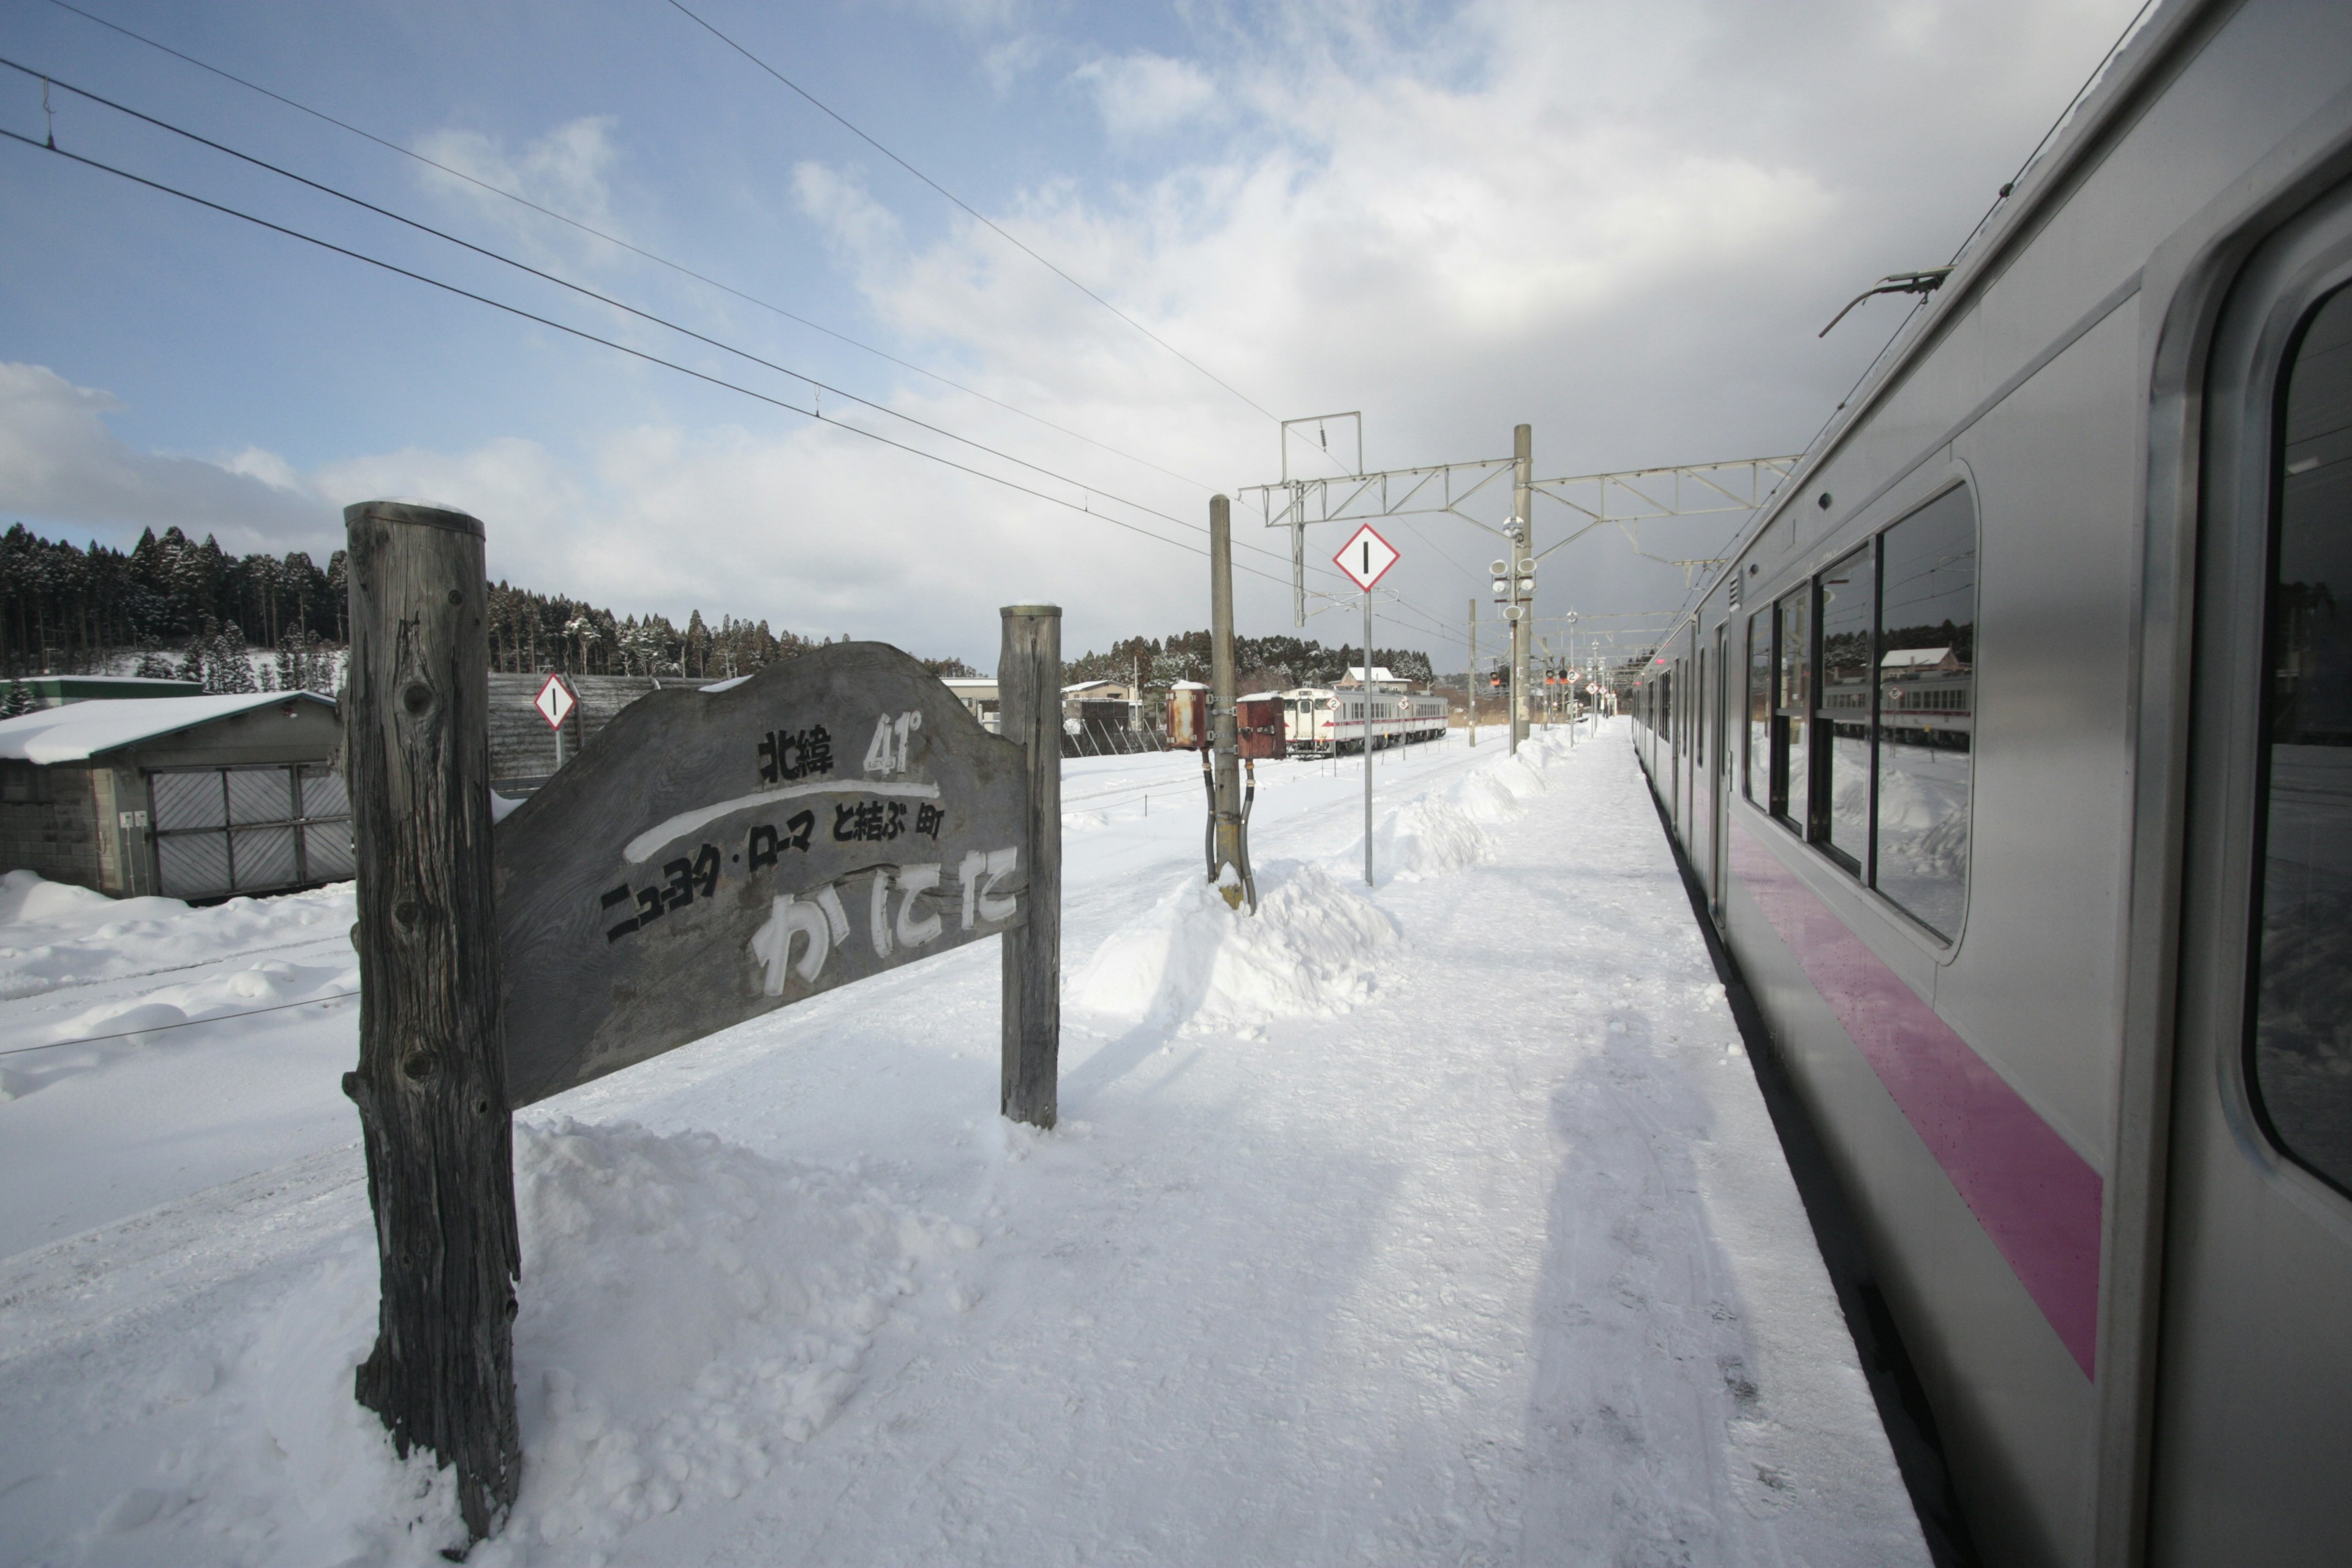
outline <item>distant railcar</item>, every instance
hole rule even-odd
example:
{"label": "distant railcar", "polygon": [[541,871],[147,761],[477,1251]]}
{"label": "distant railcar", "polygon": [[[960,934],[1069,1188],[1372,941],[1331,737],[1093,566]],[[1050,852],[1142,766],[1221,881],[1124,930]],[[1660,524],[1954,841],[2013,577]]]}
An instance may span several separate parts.
{"label": "distant railcar", "polygon": [[1990,219],[1655,653],[1632,702],[1639,759],[1861,1220],[1878,1279],[1927,1391],[1981,1560],[2004,1564],[2312,1564],[2352,1561],[2352,5],[2176,0],[2152,14]]}
{"label": "distant railcar", "polygon": [[1448,706],[1442,697],[1405,693],[1300,687],[1276,694],[1286,706],[1286,721],[1289,750],[1298,754],[1325,755],[1362,751],[1368,728],[1376,749],[1442,739],[1449,726]]}

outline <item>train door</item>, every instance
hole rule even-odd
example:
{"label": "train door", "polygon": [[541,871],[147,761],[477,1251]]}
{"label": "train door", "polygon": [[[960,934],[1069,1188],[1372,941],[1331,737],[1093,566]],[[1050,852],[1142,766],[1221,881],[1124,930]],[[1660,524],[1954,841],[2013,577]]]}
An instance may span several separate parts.
{"label": "train door", "polygon": [[1733,702],[1737,685],[1729,659],[1728,622],[1717,626],[1715,642],[1717,688],[1713,708],[1715,742],[1711,761],[1710,824],[1706,881],[1710,900],[1717,915],[1721,915],[1727,857],[1728,800],[1732,778],[1729,760],[1733,752],[1732,737],[1736,731]]}
{"label": "train door", "polygon": [[1701,637],[1693,661],[1694,679],[1689,755],[1690,803],[1685,827],[1685,851],[1695,872],[1704,878],[1710,864],[1714,812],[1712,779],[1708,767],[1714,739],[1709,722],[1719,673],[1709,658],[1710,650]]}
{"label": "train door", "polygon": [[2268,242],[2236,285],[2210,360],[2200,553],[2164,1276],[2148,1514],[2149,1562],[2168,1567],[2341,1563],[2352,1540],[2352,198],[2340,196]]}
{"label": "train door", "polygon": [[1681,661],[1672,660],[1661,680],[1662,702],[1664,709],[1662,759],[1665,766],[1668,820],[1679,829],[1682,808],[1682,775],[1679,732],[1682,707],[1686,706],[1686,690],[1681,677]]}

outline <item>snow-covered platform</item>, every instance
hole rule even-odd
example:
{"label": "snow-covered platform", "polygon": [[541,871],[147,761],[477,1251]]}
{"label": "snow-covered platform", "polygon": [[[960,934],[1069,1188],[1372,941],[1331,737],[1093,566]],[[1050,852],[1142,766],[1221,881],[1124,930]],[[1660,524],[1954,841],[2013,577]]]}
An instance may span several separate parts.
{"label": "snow-covered platform", "polygon": [[[531,1109],[517,1131],[526,1277],[516,1340],[528,1469],[517,1517],[475,1563],[1906,1563],[1927,1555],[1792,1184],[1621,729],[1570,747],[1556,731],[1509,762],[1493,734],[1379,758],[1381,886],[1362,886],[1359,760],[1264,767],[1253,836],[1265,909],[1238,921],[1197,884],[1202,791],[1189,756],[1069,763],[1063,1125],[1043,1136],[994,1117],[997,957],[983,946],[815,1000]],[[70,1037],[93,1043],[0,1058],[0,1560],[38,1563],[436,1563],[455,1510],[431,1476],[399,1465],[349,1392],[373,1331],[374,1267],[354,1122],[335,1085],[353,1057],[347,891],[213,910],[105,908],[12,879],[0,904],[0,1050]],[[115,1039],[93,1038],[265,1005],[278,1011]]]}

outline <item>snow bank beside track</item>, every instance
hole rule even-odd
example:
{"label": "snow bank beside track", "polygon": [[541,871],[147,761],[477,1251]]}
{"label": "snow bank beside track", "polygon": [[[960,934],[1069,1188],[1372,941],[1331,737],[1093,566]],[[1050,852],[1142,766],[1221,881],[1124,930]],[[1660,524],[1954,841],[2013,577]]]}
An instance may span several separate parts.
{"label": "snow bank beside track", "polygon": [[[1361,883],[1362,840],[1349,850],[1319,862],[1271,861],[1257,869],[1261,905],[1253,919],[1238,919],[1198,872],[1183,873],[1152,909],[1106,938],[1067,987],[1070,1005],[1135,1025],[1160,1025],[1172,1031],[1248,1027],[1277,1018],[1330,1016],[1361,1005],[1374,995],[1383,966],[1394,961],[1403,936],[1395,918]],[[1374,867],[1378,886],[1440,877],[1489,862],[1498,850],[1493,828],[1524,815],[1526,802],[1547,792],[1546,771],[1570,750],[1564,732],[1532,735],[1517,756],[1497,755],[1447,783],[1407,795],[1375,818]]]}

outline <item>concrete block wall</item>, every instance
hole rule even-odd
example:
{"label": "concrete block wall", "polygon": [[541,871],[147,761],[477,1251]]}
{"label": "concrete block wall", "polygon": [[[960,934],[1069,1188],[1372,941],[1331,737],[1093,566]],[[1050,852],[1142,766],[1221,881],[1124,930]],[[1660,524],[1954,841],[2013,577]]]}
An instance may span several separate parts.
{"label": "concrete block wall", "polygon": [[100,836],[100,826],[90,773],[83,768],[54,767],[47,770],[50,800],[42,804],[0,803],[0,869],[29,868],[50,880],[93,888],[103,887],[105,868]]}
{"label": "concrete block wall", "polygon": [[[529,794],[551,775],[556,764],[556,734],[531,703],[546,678],[544,673],[526,675],[493,672],[489,676],[489,742],[493,787],[509,795]],[[625,706],[656,689],[652,678],[569,675],[564,677],[580,701],[565,722],[562,748],[568,761]],[[658,686],[697,688],[706,683],[662,677]]]}

